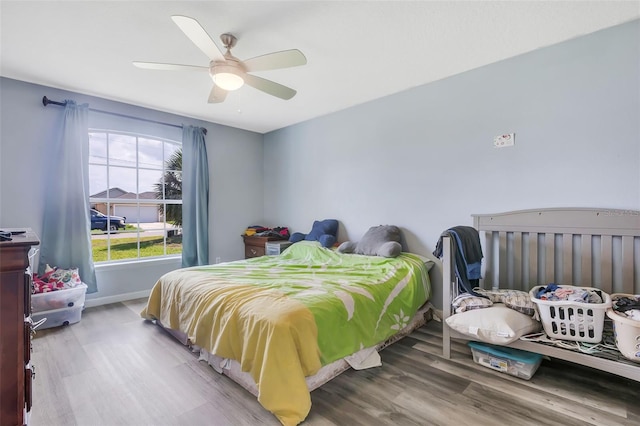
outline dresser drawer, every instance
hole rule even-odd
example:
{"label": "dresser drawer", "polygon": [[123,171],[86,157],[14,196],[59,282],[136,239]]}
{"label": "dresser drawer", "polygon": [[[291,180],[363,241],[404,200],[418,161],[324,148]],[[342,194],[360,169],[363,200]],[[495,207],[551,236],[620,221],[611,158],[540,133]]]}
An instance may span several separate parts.
{"label": "dresser drawer", "polygon": [[246,259],[255,257],[259,257],[265,255],[265,246],[250,245],[246,244],[245,245],[245,257]]}
{"label": "dresser drawer", "polygon": [[243,236],[245,247],[245,258],[250,258],[264,256],[266,253],[266,243],[273,241],[282,241],[282,239],[270,236]]}

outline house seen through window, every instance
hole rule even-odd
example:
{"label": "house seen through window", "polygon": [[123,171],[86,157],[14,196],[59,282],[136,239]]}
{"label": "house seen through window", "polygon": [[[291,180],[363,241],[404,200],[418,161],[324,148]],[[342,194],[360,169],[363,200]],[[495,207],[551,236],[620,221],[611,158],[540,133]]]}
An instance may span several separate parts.
{"label": "house seen through window", "polygon": [[90,208],[93,262],[129,260],[177,255],[182,252],[182,150],[180,142],[127,133],[96,130],[90,130],[89,135],[89,168]]}

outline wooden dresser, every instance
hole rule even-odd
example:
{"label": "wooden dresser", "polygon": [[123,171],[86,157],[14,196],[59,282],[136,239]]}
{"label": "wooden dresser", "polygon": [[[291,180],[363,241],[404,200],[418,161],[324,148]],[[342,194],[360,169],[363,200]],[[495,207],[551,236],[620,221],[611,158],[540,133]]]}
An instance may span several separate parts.
{"label": "wooden dresser", "polygon": [[270,236],[247,236],[243,236],[245,247],[245,259],[247,259],[255,257],[264,256],[266,252],[266,242],[272,241],[283,240],[282,238]]}
{"label": "wooden dresser", "polygon": [[[29,230],[24,234],[12,236],[12,241],[0,241],[0,426],[20,426],[28,423],[28,414],[31,409],[31,385],[34,374],[34,369],[30,362],[31,348],[31,271],[29,263],[29,252],[32,247],[39,245],[39,238]],[[13,229],[2,229],[7,232]]]}

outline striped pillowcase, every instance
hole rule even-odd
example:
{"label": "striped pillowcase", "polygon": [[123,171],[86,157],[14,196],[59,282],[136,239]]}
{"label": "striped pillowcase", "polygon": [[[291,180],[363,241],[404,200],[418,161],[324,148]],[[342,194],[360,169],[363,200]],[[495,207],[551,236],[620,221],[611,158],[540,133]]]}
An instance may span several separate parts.
{"label": "striped pillowcase", "polygon": [[487,308],[493,305],[493,302],[489,299],[482,297],[475,296],[469,293],[463,293],[458,296],[452,301],[452,307],[455,313],[461,313],[469,310]]}
{"label": "striped pillowcase", "polygon": [[532,302],[529,293],[524,291],[507,289],[487,290],[479,288],[474,288],[474,291],[485,296],[489,297],[490,300],[495,303],[502,303],[506,306],[533,318],[537,319],[538,317],[536,304]]}

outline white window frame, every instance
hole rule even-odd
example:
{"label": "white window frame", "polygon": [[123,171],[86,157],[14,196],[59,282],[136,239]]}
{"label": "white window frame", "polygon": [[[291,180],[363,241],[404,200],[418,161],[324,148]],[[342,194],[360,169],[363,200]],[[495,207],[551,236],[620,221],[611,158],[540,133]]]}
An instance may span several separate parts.
{"label": "white window frame", "polygon": [[[138,188],[136,195],[139,195],[139,170],[148,170],[157,171],[157,168],[145,167],[139,167],[139,138],[162,141],[163,157],[161,175],[163,179],[167,170],[165,168],[166,164],[165,147],[164,143],[168,143],[182,148],[182,142],[160,137],[133,132],[91,128],[89,128],[89,135],[99,133],[105,134],[107,138],[107,142],[106,146],[107,152],[105,163],[93,163],[89,160],[89,166],[93,165],[107,167],[117,167],[109,164],[110,159],[109,152],[109,134],[122,135],[135,138],[136,142],[136,166],[130,166],[117,165],[118,168],[127,168],[136,170],[136,185]],[[111,232],[107,232],[106,236],[107,242],[107,261],[95,261],[96,266],[123,263],[131,263],[153,261],[157,261],[163,259],[173,259],[180,258],[182,254],[167,254],[167,231],[166,208],[163,216],[162,227],[154,230],[163,230],[163,249],[164,255],[140,257],[140,238],[145,236],[140,232],[140,222],[132,223],[127,221],[126,224],[137,225],[138,230],[136,231],[137,245],[137,257],[124,259],[111,259]],[[111,211],[110,207],[112,203],[136,205],[138,208],[138,217],[140,217],[140,204],[148,204],[149,200],[137,198],[136,199],[102,198],[98,198],[90,197],[88,202],[92,205],[98,203],[104,203],[107,207],[107,212]],[[154,204],[162,205],[166,206],[171,205],[182,205],[182,200],[168,199],[154,199]],[[106,188],[111,189],[109,178],[109,173],[107,173]]]}

